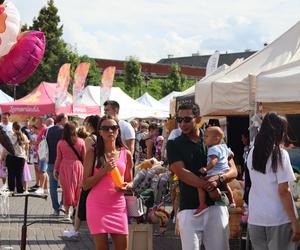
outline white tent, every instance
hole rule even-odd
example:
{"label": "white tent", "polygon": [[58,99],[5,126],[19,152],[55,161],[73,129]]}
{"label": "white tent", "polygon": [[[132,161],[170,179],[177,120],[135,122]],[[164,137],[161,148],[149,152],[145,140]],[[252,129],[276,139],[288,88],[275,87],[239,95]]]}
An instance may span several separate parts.
{"label": "white tent", "polygon": [[[251,110],[250,104],[251,92],[253,91],[253,87],[252,83],[256,81],[250,81],[249,78],[251,79],[250,75],[256,76],[260,73],[300,59],[300,22],[299,22],[273,42],[238,65],[227,70],[222,77],[210,83],[210,88],[203,89],[201,83],[196,89],[196,101],[200,106],[201,115],[214,114],[223,114],[244,113]],[[209,101],[206,97],[209,95],[211,96]],[[206,103],[202,100],[206,98]]]}
{"label": "white tent", "polygon": [[161,118],[167,118],[169,115],[169,106],[165,106],[158,101],[149,94],[146,92],[140,97],[136,99],[136,101],[146,106],[150,107],[157,112],[157,116]]}
{"label": "white tent", "polygon": [[173,91],[166,96],[160,99],[159,102],[165,106],[169,107],[170,103],[171,100],[177,96],[181,94],[182,93],[177,91]]}
{"label": "white tent", "polygon": [[185,90],[179,93],[180,94],[175,97],[182,96],[186,96],[193,95],[195,92],[195,85],[192,86]]}
{"label": "white tent", "polygon": [[[126,94],[121,89],[117,87],[113,87],[111,90],[111,94],[109,99],[117,101],[120,105],[120,109],[119,114],[121,119],[144,118],[148,118],[152,117],[154,118],[158,118],[157,113],[151,108],[139,103]],[[87,105],[96,102],[100,106],[100,86],[86,86],[83,92],[82,103]],[[103,115],[103,109],[101,109],[102,113]]]}
{"label": "white tent", "polygon": [[6,93],[1,90],[0,91],[0,103],[4,103],[11,102],[14,100],[11,96],[7,95]]}
{"label": "white tent", "polygon": [[285,113],[293,114],[294,113],[300,113],[300,84],[299,86],[300,78],[300,60],[280,66],[271,70],[265,71],[259,74],[256,78],[256,91],[255,98],[256,102],[262,103],[265,111],[269,111],[274,110]]}

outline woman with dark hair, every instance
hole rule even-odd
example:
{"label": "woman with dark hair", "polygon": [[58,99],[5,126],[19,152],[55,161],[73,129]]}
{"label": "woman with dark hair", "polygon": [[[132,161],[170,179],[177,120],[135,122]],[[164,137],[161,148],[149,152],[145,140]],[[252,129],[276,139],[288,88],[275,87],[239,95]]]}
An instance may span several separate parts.
{"label": "woman with dark hair", "polygon": [[57,150],[57,155],[54,167],[54,175],[55,179],[60,180],[61,185],[63,192],[63,204],[66,212],[64,220],[70,221],[70,212],[69,208],[72,207],[75,209],[79,200],[80,194],[80,185],[82,180],[83,174],[83,167],[82,163],[84,159],[86,151],[85,146],[83,139],[77,137],[75,125],[71,122],[64,125],[62,140],[58,141]]}
{"label": "woman with dark hair", "polygon": [[96,143],[97,137],[97,127],[100,120],[100,117],[97,115],[90,115],[92,116],[88,116],[85,121],[85,125],[86,129],[89,134],[89,135],[85,140],[85,145],[87,150],[87,152],[89,148]]}
{"label": "woman with dark hair", "polygon": [[[124,195],[122,191],[132,187],[132,156],[129,150],[123,145],[119,130],[118,122],[111,116],[105,116],[100,119],[97,131],[97,140],[96,147],[88,150],[84,164],[83,188],[86,190],[92,188],[87,199],[87,222],[90,232],[93,236],[97,250],[109,249],[108,242],[108,234],[111,234],[114,246],[116,250],[121,250],[128,249],[128,233],[127,210]],[[116,188],[113,182],[111,172],[113,168],[118,168],[119,172],[124,180],[124,184],[123,188]]]}
{"label": "woman with dark hair", "polygon": [[297,249],[296,242],[300,240],[300,234],[294,202],[290,192],[288,182],[296,180],[295,178],[287,151],[282,148],[282,144],[287,134],[287,122],[285,118],[281,117],[274,113],[267,113],[264,118],[260,130],[255,139],[254,147],[250,150],[247,162],[248,167],[252,184],[249,196],[249,213],[248,224],[250,239],[254,249],[263,249],[270,250],[283,249],[287,250],[292,249]]}
{"label": "woman with dark hair", "polygon": [[[81,221],[85,221],[86,219],[86,201],[87,195],[85,192],[81,192],[79,201],[76,210],[74,221],[74,225],[73,229],[69,230],[65,230],[63,236],[64,234],[65,239],[70,240],[78,240],[79,238],[79,230],[81,225]],[[97,140],[97,127],[100,120],[100,117],[97,115],[93,115],[86,117],[86,118],[84,122],[84,127],[88,135],[84,139],[86,150],[87,151],[92,147],[94,146]],[[78,130],[77,133],[78,135]]]}
{"label": "woman with dark hair", "polygon": [[12,155],[5,150],[3,150],[3,154],[2,158],[5,159],[6,157],[6,164],[8,171],[8,185],[9,191],[15,192],[15,186],[18,193],[23,193],[23,173],[25,161],[27,158],[29,145],[29,141],[26,136],[22,133],[20,124],[18,122],[14,122],[12,126],[13,133],[10,138],[15,151],[15,155]]}

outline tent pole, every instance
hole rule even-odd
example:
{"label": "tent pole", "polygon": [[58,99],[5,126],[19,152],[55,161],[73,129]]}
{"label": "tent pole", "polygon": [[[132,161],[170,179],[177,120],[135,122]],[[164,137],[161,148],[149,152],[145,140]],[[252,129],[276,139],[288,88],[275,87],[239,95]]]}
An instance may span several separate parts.
{"label": "tent pole", "polygon": [[[251,126],[252,121],[252,117],[256,115],[257,111],[257,104],[255,99],[256,89],[256,76],[251,74],[248,75],[249,81],[249,106],[250,110],[249,115],[249,125]],[[256,135],[253,130],[254,129],[250,129],[249,134],[249,136],[250,142],[254,141],[254,139]]]}

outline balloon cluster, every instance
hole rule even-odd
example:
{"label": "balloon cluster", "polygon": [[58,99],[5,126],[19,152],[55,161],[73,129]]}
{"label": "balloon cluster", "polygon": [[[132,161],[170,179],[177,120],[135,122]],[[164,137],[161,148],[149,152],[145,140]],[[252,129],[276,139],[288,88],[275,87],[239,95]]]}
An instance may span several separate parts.
{"label": "balloon cluster", "polygon": [[25,81],[35,70],[43,58],[45,50],[45,37],[42,32],[32,31],[20,33],[21,23],[18,11],[12,2],[3,0],[0,0],[0,83],[5,84],[19,84]]}

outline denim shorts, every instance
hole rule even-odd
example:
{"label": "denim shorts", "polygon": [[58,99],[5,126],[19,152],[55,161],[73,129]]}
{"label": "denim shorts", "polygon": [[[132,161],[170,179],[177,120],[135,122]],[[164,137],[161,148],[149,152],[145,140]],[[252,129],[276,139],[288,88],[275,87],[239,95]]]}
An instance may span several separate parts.
{"label": "denim shorts", "polygon": [[44,160],[40,160],[39,158],[38,163],[38,167],[39,171],[44,173],[47,172],[48,165],[47,161]]}

